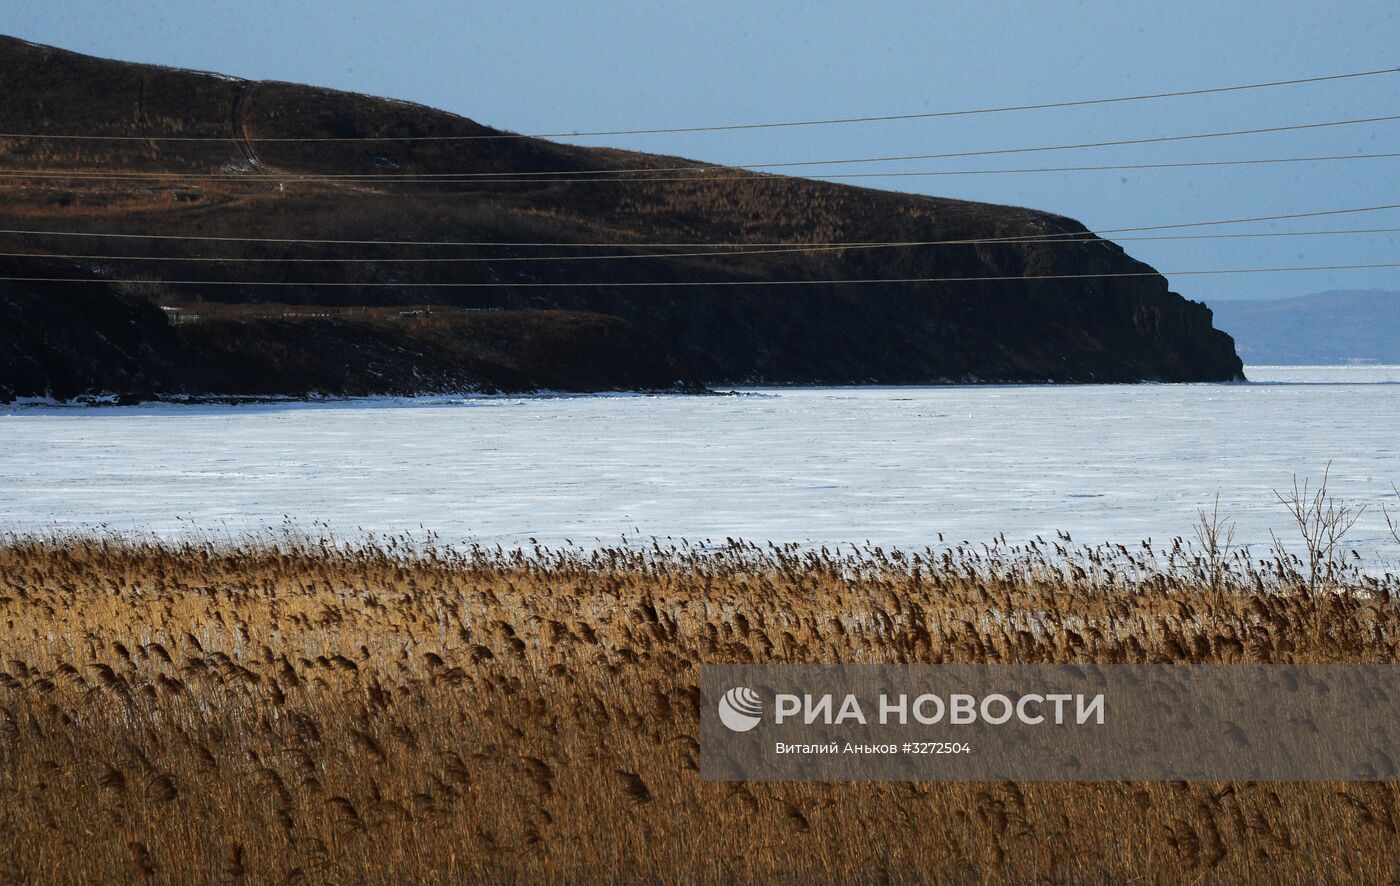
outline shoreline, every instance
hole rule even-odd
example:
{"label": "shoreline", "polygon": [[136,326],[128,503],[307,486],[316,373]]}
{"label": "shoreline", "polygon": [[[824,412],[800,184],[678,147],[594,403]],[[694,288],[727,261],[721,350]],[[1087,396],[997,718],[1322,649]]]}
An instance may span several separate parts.
{"label": "shoreline", "polygon": [[706,397],[789,391],[841,391],[978,389],[1143,387],[1147,386],[1202,387],[1247,385],[1257,383],[1245,378],[1233,380],[1188,382],[1166,382],[1151,380],[1101,382],[961,381],[932,382],[924,384],[775,384],[718,385],[698,390],[664,389],[627,389],[596,391],[572,391],[564,389],[545,389],[516,392],[489,392],[479,391],[352,395],[325,394],[291,395],[176,395],[133,398],[129,395],[114,394],[88,395],[62,400],[46,397],[17,397],[8,402],[0,402],[0,410],[44,408],[98,408],[167,405],[173,406],[301,404],[305,405],[383,403],[413,405],[488,400],[523,399],[561,399],[647,397]]}
{"label": "shoreline", "polygon": [[1322,385],[1377,385],[1400,384],[1400,380],[1359,381],[1325,380],[1282,380],[1249,378],[1254,371],[1305,373],[1309,371],[1325,373],[1400,370],[1400,364],[1270,364],[1246,365],[1244,378],[1235,380],[1186,382],[1164,382],[1146,379],[1126,382],[984,381],[950,380],[905,384],[863,383],[839,384],[790,383],[753,383],[711,385],[697,390],[674,388],[579,391],[546,388],[517,391],[428,391],[413,394],[203,395],[174,394],[135,398],[119,393],[92,394],[68,399],[45,397],[18,397],[0,404],[0,415],[21,410],[169,406],[305,405],[344,404],[434,405],[476,401],[737,396],[795,391],[853,391],[1047,389],[1163,386],[1176,388],[1203,387]]}

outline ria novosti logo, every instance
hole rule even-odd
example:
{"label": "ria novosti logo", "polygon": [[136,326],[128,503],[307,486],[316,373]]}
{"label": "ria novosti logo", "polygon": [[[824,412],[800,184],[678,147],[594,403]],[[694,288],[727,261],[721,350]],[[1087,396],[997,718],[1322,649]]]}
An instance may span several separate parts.
{"label": "ria novosti logo", "polygon": [[[985,724],[997,727],[1014,720],[1029,727],[1044,724],[1105,725],[1106,713],[1105,692],[1090,696],[1079,693],[1029,693],[1020,695],[953,693],[946,696],[923,692],[911,699],[908,694],[878,694],[873,710],[863,706],[857,694],[800,694],[777,693],[774,698],[773,722],[780,726],[795,719],[802,725],[911,725],[910,719],[923,726]],[[727,690],[716,705],[722,723],[733,732],[752,731],[762,720],[764,709],[759,693],[744,685]]]}
{"label": "ria novosti logo", "polygon": [[722,697],[718,705],[718,711],[721,722],[730,730],[736,732],[748,732],[761,722],[762,704],[759,694],[753,689],[746,687],[730,688]]}

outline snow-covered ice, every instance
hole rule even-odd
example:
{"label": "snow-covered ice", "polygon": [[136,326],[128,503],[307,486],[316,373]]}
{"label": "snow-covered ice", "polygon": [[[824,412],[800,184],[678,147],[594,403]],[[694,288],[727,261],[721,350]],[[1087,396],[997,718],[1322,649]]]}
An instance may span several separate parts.
{"label": "snow-covered ice", "polygon": [[734,396],[495,397],[451,400],[77,408],[27,405],[0,412],[0,529],[27,531],[105,526],[176,536],[193,531],[234,534],[293,523],[326,523],[338,536],[433,529],[449,542],[584,544],[659,536],[835,544],[859,541],[912,549],[946,539],[983,541],[1003,532],[1012,543],[1061,528],[1082,542],[1132,542],[1189,533],[1196,512],[1220,494],[1221,508],[1238,522],[1237,540],[1263,546],[1286,521],[1270,490],[1287,486],[1294,475],[1318,477],[1330,460],[1335,493],[1371,506],[1352,540],[1365,557],[1396,560],[1400,550],[1384,540],[1380,504],[1396,499],[1390,483],[1400,481],[1400,367],[1252,368],[1252,385],[1012,386],[761,390]]}

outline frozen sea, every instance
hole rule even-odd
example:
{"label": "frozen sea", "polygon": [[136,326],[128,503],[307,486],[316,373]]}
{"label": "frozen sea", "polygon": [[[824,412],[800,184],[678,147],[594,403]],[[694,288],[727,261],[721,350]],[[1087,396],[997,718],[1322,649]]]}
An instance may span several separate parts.
{"label": "frozen sea", "polygon": [[557,396],[192,406],[80,407],[21,406],[0,410],[0,530],[27,532],[105,528],[178,536],[193,533],[240,535],[292,522],[305,528],[324,523],[338,537],[433,530],[448,542],[594,544],[659,537],[837,544],[860,542],[911,549],[946,541],[983,541],[1003,533],[1012,543],[1064,529],[1079,542],[1162,540],[1188,533],[1197,511],[1220,497],[1221,510],[1237,521],[1237,540],[1263,547],[1286,518],[1271,494],[1299,476],[1318,477],[1331,461],[1334,492],[1369,507],[1351,542],[1369,560],[1400,560],[1400,547],[1385,541],[1380,506],[1396,499],[1391,483],[1400,481],[1400,367],[1250,367],[1248,385],[989,386],[748,390],[725,396]]}

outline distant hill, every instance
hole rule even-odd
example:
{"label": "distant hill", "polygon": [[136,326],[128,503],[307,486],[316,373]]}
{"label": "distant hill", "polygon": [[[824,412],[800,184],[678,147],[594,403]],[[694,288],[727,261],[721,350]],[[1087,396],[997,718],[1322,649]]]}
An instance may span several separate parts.
{"label": "distant hill", "polygon": [[1233,335],[1240,356],[1248,364],[1336,364],[1358,362],[1400,364],[1400,291],[1330,291],[1276,300],[1218,301],[1211,303],[1216,326]]}
{"label": "distant hill", "polygon": [[[904,194],[756,173],[665,157],[520,137],[420,105],[311,87],[104,60],[0,36],[0,166],[0,228],[44,232],[0,237],[4,250],[30,255],[0,260],[0,281],[0,315],[25,319],[0,333],[0,398],[116,388],[136,395],[217,391],[365,393],[488,387],[596,389],[758,383],[1094,382],[1224,380],[1242,371],[1230,337],[1212,328],[1209,310],[1170,291],[1164,278],[1072,219],[1034,210]],[[980,240],[1023,240],[914,247],[792,251],[800,243]],[[994,280],[876,285],[774,285],[794,281],[952,277]],[[433,323],[404,324],[393,307],[435,302]],[[773,243],[749,255],[705,245]],[[182,309],[187,322],[169,327],[157,306]],[[121,232],[127,239],[60,236],[54,232]],[[1077,242],[1035,243],[1044,235]],[[489,319],[462,312],[491,308]]]}

